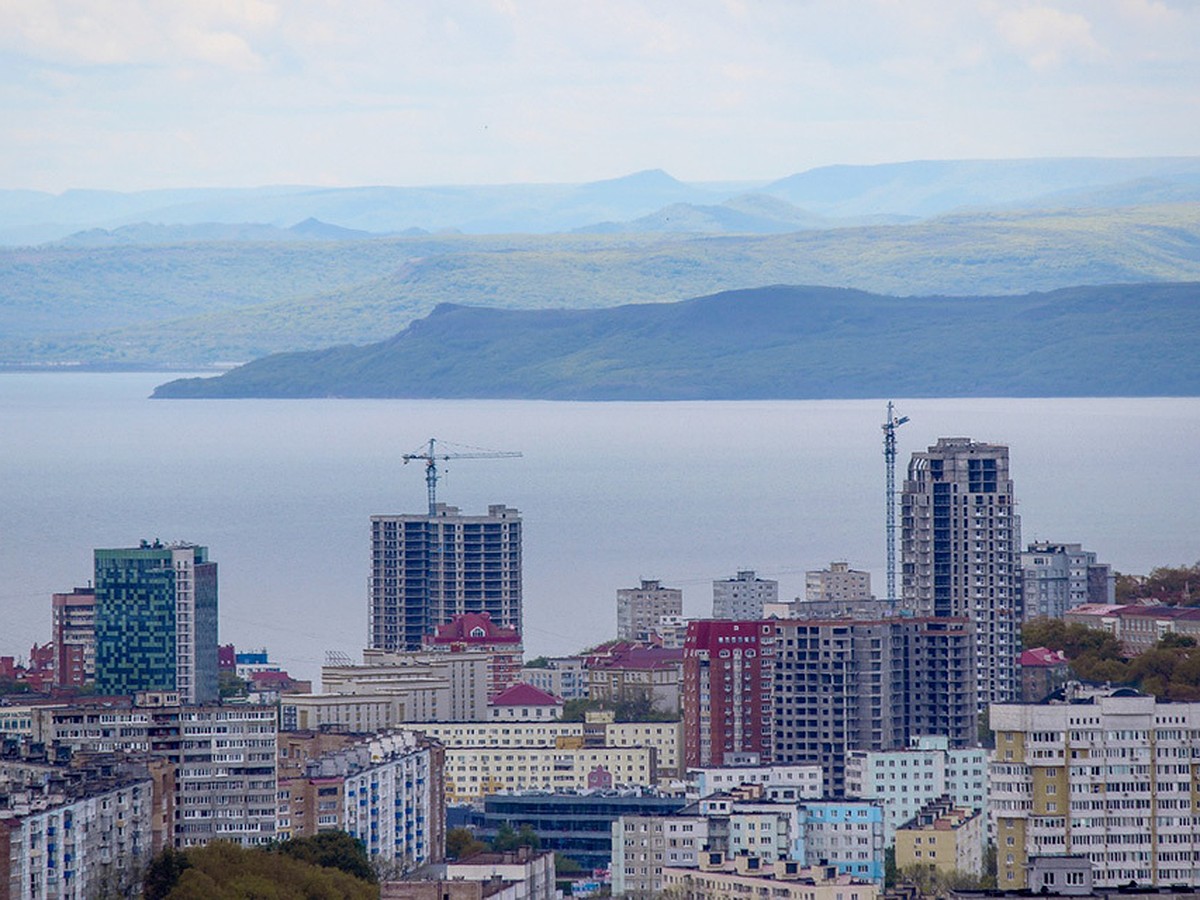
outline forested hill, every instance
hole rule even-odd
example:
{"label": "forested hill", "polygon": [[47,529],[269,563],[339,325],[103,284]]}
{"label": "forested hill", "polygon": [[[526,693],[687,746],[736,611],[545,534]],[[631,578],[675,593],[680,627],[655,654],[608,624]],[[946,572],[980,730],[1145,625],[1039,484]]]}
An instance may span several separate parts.
{"label": "forested hill", "polygon": [[442,305],[392,338],[379,343],[273,355],[238,367],[217,378],[177,380],[158,387],[155,397],[321,397],[520,398],[602,400],[833,398],[988,396],[1200,396],[1200,283],[1076,287],[1018,296],[952,297],[899,297],[823,287],[779,286],[728,292],[681,302],[585,310],[508,310]]}

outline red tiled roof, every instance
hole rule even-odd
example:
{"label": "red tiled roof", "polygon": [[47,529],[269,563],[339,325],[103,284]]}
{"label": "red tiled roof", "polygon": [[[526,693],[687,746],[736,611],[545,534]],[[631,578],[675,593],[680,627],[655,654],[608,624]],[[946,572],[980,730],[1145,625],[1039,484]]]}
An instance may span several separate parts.
{"label": "red tiled roof", "polygon": [[1021,667],[1053,667],[1067,664],[1068,660],[1064,652],[1041,647],[1026,650],[1020,654],[1018,661]]}
{"label": "red tiled roof", "polygon": [[[508,643],[517,644],[522,640],[515,628],[498,625],[492,621],[489,612],[470,612],[454,616],[450,622],[437,626],[435,634],[427,638],[427,643],[432,644],[459,643],[502,644]],[[482,635],[472,635],[472,631],[482,630]]]}
{"label": "red tiled roof", "polygon": [[489,704],[493,706],[538,706],[561,705],[562,701],[554,695],[526,683],[517,683],[498,694]]}
{"label": "red tiled roof", "polygon": [[610,669],[662,670],[679,666],[685,656],[682,648],[674,649],[658,648],[635,648],[611,656],[588,658],[588,668]]}

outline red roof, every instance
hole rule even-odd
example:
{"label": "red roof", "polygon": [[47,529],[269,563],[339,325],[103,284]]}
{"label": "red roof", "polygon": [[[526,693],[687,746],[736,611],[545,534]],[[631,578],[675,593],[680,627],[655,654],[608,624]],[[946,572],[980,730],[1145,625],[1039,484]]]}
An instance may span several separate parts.
{"label": "red roof", "polygon": [[431,645],[454,643],[475,643],[484,645],[503,644],[519,644],[521,640],[520,634],[514,628],[498,625],[492,621],[489,612],[470,612],[454,616],[450,622],[437,626],[435,633],[427,638],[426,642]]}
{"label": "red roof", "polygon": [[1068,660],[1063,652],[1042,647],[1026,650],[1020,654],[1018,662],[1021,667],[1053,667],[1067,664]]}
{"label": "red roof", "polygon": [[634,648],[608,656],[589,658],[587,668],[610,669],[660,670],[681,666],[684,656],[683,648],[670,649],[660,648]]}
{"label": "red roof", "polygon": [[561,705],[562,701],[554,695],[526,683],[517,683],[498,694],[489,704],[493,706],[540,706]]}

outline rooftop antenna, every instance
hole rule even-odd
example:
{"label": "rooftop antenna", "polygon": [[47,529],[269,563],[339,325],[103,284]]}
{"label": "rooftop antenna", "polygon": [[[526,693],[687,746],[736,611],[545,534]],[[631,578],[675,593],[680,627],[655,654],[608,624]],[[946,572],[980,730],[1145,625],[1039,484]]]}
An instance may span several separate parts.
{"label": "rooftop antenna", "polygon": [[429,512],[429,516],[434,516],[436,508],[436,489],[439,476],[437,465],[438,460],[490,458],[514,458],[523,456],[522,452],[502,451],[491,451],[478,448],[465,448],[467,452],[438,452],[436,448],[436,438],[430,438],[425,451],[404,454],[402,458],[405,465],[412,460],[425,460],[425,465]]}
{"label": "rooftop antenna", "polygon": [[894,613],[896,606],[896,573],[895,468],[897,452],[896,445],[896,430],[910,420],[908,416],[895,417],[893,401],[887,403],[887,418],[882,427],[884,434],[884,452],[886,471],[886,507],[887,595],[890,611]]}

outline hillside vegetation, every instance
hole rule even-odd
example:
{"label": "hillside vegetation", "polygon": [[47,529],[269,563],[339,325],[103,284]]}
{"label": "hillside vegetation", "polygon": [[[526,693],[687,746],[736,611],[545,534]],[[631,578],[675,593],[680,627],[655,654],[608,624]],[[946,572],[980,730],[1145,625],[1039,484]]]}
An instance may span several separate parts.
{"label": "hillside vegetation", "polygon": [[681,300],[715,292],[773,284],[832,285],[899,295],[1002,295],[1076,285],[1200,280],[1200,203],[1112,209],[958,214],[910,224],[801,231],[774,235],[575,235],[487,237],[439,236],[346,241],[209,243],[96,247],[53,247],[0,251],[0,364],[61,362],[188,367],[251,359],[276,352],[382,340],[446,302],[503,309],[590,308]]}
{"label": "hillside vegetation", "polygon": [[632,305],[610,309],[517,311],[444,305],[389,340],[361,347],[347,346],[267,357],[211,379],[182,379],[158,388],[155,397],[316,397],[519,398],[606,400],[833,398],[900,396],[1112,396],[1195,395],[1200,393],[1200,283],[1075,288],[1015,297],[894,297],[842,289],[784,286],[729,292],[679,303]]}

